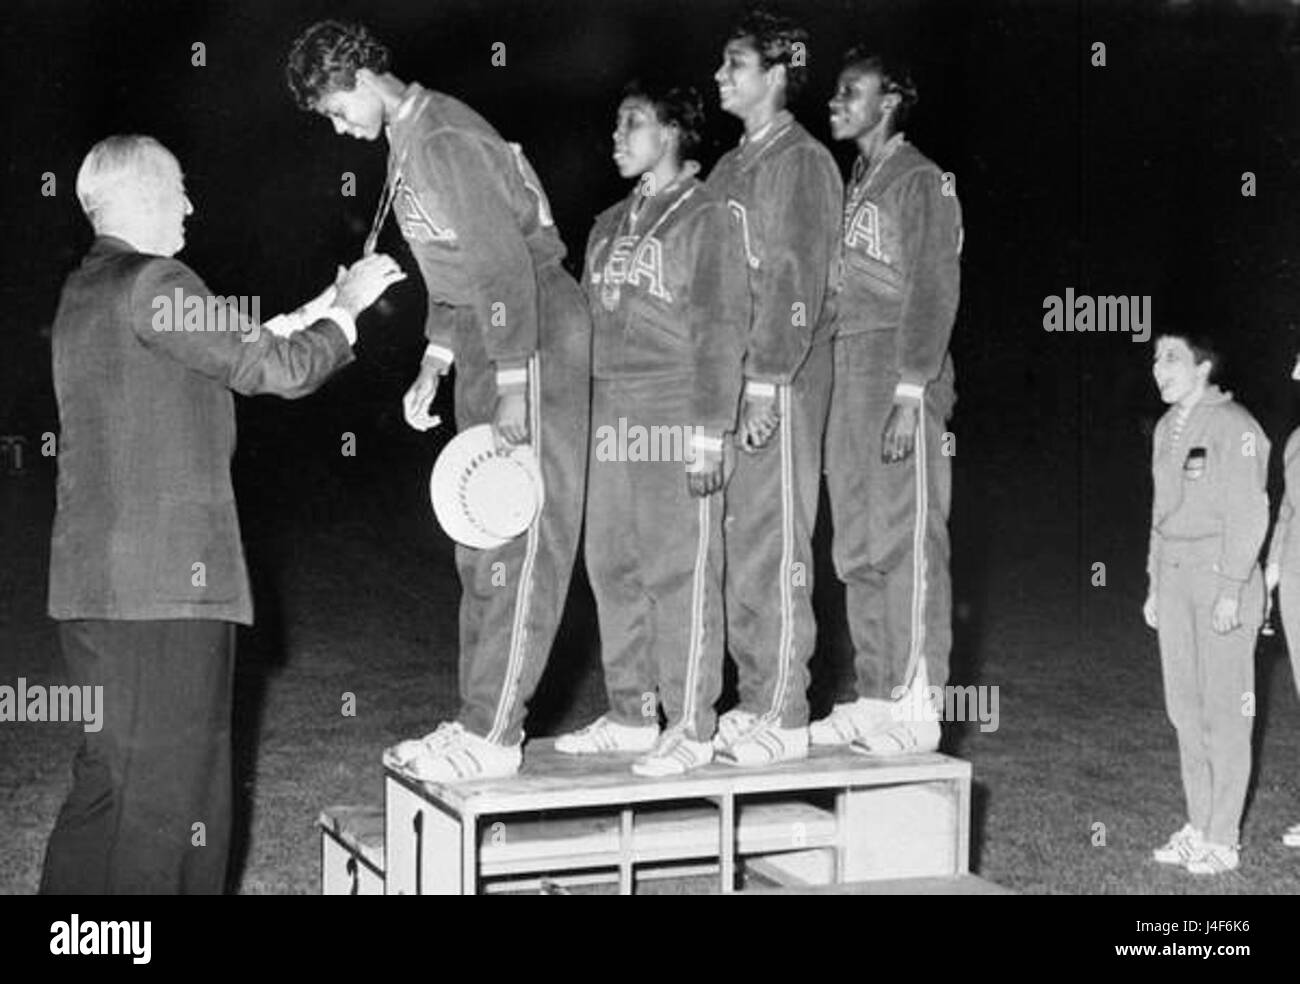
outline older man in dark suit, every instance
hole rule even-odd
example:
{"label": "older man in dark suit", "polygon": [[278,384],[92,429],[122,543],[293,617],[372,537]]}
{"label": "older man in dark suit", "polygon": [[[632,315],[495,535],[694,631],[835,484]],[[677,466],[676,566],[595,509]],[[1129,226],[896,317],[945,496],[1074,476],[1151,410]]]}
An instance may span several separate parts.
{"label": "older man in dark suit", "polygon": [[184,246],[183,220],[193,211],[176,158],[151,137],[122,136],[105,139],[89,152],[78,175],[76,192],[98,238],[64,287],[53,330],[54,378],[61,422],[57,509],[52,540],[49,606],[73,684],[103,686],[103,727],[87,736],[73,764],[74,784],[50,837],[41,888],[44,893],[219,893],[224,889],[231,821],[231,695],[235,623],[251,624],[252,608],[229,469],[236,436],[232,391],[295,398],[311,392],[353,358],[354,318],[402,276],[394,260],[376,254],[344,272],[309,315],[275,333],[218,299],[175,254]]}

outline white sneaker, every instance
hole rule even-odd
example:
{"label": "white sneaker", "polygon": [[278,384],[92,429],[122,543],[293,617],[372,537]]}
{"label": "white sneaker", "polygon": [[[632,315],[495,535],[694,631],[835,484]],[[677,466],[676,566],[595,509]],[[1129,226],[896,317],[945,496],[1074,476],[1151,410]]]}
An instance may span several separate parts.
{"label": "white sneaker", "polygon": [[847,745],[854,741],[887,729],[892,723],[891,702],[883,699],[860,698],[855,701],[837,704],[828,716],[813,722],[809,726],[810,743],[817,746],[832,746]]}
{"label": "white sneaker", "polygon": [[1184,865],[1199,853],[1204,843],[1202,833],[1189,822],[1171,836],[1167,842],[1154,850],[1152,856],[1155,861],[1166,864]]}
{"label": "white sneaker", "polygon": [[854,740],[850,746],[851,750],[861,754],[884,757],[931,752],[937,750],[940,743],[941,731],[939,722],[925,720],[894,723],[885,730]]}
{"label": "white sneaker", "polygon": [[652,750],[659,736],[659,727],[653,724],[641,727],[622,725],[612,720],[605,714],[592,723],[576,731],[559,736],[555,742],[555,749],[561,753],[579,755],[618,753],[643,753]]}
{"label": "white sneaker", "polygon": [[1239,847],[1235,845],[1226,845],[1202,842],[1200,849],[1193,857],[1186,862],[1186,868],[1189,873],[1200,875],[1218,875],[1236,870],[1239,865]]}
{"label": "white sneaker", "polygon": [[1286,846],[1296,848],[1300,848],[1300,822],[1288,828],[1282,835],[1282,843]]}
{"label": "white sneaker", "polygon": [[522,761],[521,745],[507,746],[490,742],[465,730],[461,724],[450,722],[441,725],[433,732],[420,739],[404,741],[386,751],[384,755],[385,763],[401,769],[417,779],[430,782],[455,782],[479,779],[508,777],[517,773]]}
{"label": "white sneaker", "polygon": [[754,713],[737,708],[733,708],[720,716],[717,722],[717,730],[711,742],[716,753],[729,747],[741,738],[758,723],[758,716]]}
{"label": "white sneaker", "polygon": [[678,728],[671,728],[664,731],[650,752],[632,764],[632,770],[635,774],[647,777],[662,777],[681,774],[708,764],[714,759],[714,747],[708,742],[697,741],[688,737],[684,731]]}
{"label": "white sneaker", "polygon": [[768,765],[783,761],[807,758],[809,751],[809,735],[807,727],[783,728],[760,719],[755,725],[724,749],[718,751],[718,760],[728,764],[747,767]]}

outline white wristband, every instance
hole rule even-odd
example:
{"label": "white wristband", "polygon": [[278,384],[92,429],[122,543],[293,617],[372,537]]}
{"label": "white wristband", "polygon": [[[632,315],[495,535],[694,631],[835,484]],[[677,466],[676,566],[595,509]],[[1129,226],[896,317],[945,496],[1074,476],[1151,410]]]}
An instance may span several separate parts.
{"label": "white wristband", "polygon": [[745,386],[746,395],[765,398],[774,398],[777,392],[777,388],[776,384],[752,380],[747,380]]}
{"label": "white wristband", "polygon": [[446,347],[432,343],[428,343],[423,358],[435,360],[441,362],[444,366],[449,367],[454,363],[454,352]]}
{"label": "white wristband", "polygon": [[713,437],[698,431],[692,435],[692,446],[695,450],[707,452],[721,453],[723,449],[723,439],[720,437]]}
{"label": "white wristband", "polygon": [[344,333],[349,345],[355,345],[357,334],[355,322],[352,316],[342,308],[332,307],[322,313],[321,317],[335,322]]}
{"label": "white wristband", "polygon": [[528,380],[527,368],[522,367],[513,369],[498,370],[496,374],[496,381],[498,388],[502,388],[514,386],[523,386],[527,384]]}

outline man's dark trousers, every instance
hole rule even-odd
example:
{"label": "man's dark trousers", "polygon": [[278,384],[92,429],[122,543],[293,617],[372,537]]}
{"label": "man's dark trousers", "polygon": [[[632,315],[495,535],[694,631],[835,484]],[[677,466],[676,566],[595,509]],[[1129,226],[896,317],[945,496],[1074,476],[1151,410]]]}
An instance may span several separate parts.
{"label": "man's dark trousers", "polygon": [[224,890],[231,829],[231,698],[234,662],[234,624],[222,621],[193,619],[157,621],[78,620],[59,623],[60,641],[71,685],[103,686],[102,730],[87,734],[73,764],[74,784],[49,839],[41,888],[43,894],[219,894]]}

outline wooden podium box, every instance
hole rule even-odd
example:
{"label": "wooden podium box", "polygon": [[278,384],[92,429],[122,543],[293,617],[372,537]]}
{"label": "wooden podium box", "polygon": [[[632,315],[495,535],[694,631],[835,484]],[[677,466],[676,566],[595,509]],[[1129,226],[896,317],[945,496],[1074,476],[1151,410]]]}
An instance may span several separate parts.
{"label": "wooden podium box", "polygon": [[638,778],[629,769],[633,756],[568,756],[555,752],[550,739],[529,742],[522,771],[511,778],[452,784],[421,783],[386,761],[385,799],[385,890],[387,894],[472,894],[515,887],[617,880],[621,894],[632,894],[637,879],[717,872],[722,893],[735,891],[738,865],[769,882],[788,886],[963,875],[969,868],[970,763],[936,753],[877,760],[842,749],[815,749],[808,759],[749,770],[716,763],[678,778]]}

